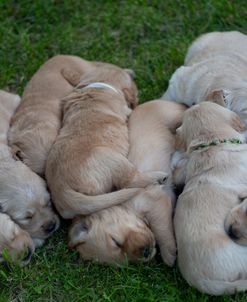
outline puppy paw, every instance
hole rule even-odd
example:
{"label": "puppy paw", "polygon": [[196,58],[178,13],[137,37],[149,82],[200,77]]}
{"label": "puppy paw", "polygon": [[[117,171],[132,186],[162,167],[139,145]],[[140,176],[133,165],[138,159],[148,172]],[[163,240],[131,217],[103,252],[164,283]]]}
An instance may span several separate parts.
{"label": "puppy paw", "polygon": [[77,72],[68,68],[63,68],[61,71],[61,73],[65,80],[67,80],[71,85],[75,87],[76,86],[78,85],[80,81],[80,77],[81,75]]}
{"label": "puppy paw", "polygon": [[164,263],[170,267],[174,267],[177,255],[177,252],[175,244],[171,244],[173,245],[169,247],[168,246],[161,248],[160,248],[162,260],[164,261]]}

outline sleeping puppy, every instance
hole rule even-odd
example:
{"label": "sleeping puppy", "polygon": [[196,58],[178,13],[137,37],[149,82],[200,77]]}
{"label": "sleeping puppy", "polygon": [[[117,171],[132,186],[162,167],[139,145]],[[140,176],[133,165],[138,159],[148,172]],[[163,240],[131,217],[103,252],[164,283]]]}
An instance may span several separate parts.
{"label": "sleeping puppy", "polygon": [[178,253],[178,264],[182,274],[189,284],[206,293],[213,295],[230,294],[247,289],[247,249],[234,243],[225,232],[224,225],[225,218],[232,209],[238,205],[244,192],[247,188],[247,148],[244,136],[238,132],[243,130],[244,126],[237,114],[214,103],[205,102],[188,109],[184,114],[182,126],[177,130],[179,139],[187,154],[187,162],[185,166],[185,180],[185,187],[177,202],[175,213],[174,222]]}
{"label": "sleeping puppy", "polygon": [[16,223],[12,221],[8,215],[0,213],[0,262],[4,262],[6,260],[4,255],[6,252],[11,262],[19,262],[22,266],[28,264],[34,251],[34,244],[28,233],[20,228]]}
{"label": "sleeping puppy", "polygon": [[20,100],[19,96],[2,91],[0,91],[0,211],[9,215],[11,219],[21,226],[25,230],[29,233],[37,245],[39,245],[57,229],[59,225],[59,221],[57,216],[51,208],[50,197],[43,179],[33,172],[25,165],[21,162],[13,159],[10,149],[7,144],[7,134],[11,117],[19,104]]}
{"label": "sleeping puppy", "polygon": [[246,54],[247,50],[247,36],[239,32],[233,31],[231,32],[214,32],[203,35],[196,40],[189,49],[185,61],[185,66],[178,68],[172,76],[169,82],[169,86],[166,92],[162,98],[186,104],[189,106],[205,101],[212,101],[230,109],[239,114],[247,126],[247,58]]}
{"label": "sleeping puppy", "polygon": [[81,73],[87,72],[93,68],[93,64],[78,57],[65,55],[57,55],[49,60],[36,72],[27,85],[24,91],[21,103],[12,119],[9,134],[9,144],[16,159],[23,161],[28,167],[41,176],[44,176],[45,164],[50,149],[56,138],[61,122],[61,115],[60,102],[61,98],[71,92],[73,88],[67,80],[62,75],[64,69],[71,68]]}
{"label": "sleeping puppy", "polygon": [[[150,260],[155,255],[155,241],[159,246],[163,260],[167,265],[173,266],[176,256],[176,247],[173,230],[172,219],[172,214],[174,203],[174,196],[172,191],[168,184],[164,186],[154,185],[142,190],[137,196],[131,199],[126,203],[103,210],[93,214],[75,219],[69,233],[69,244],[70,248],[76,248],[83,259],[91,260],[95,260],[106,263],[122,264],[126,261],[133,262],[141,261],[145,262]],[[137,107],[133,112],[129,120],[130,152],[128,158],[141,172],[150,171],[161,170],[170,175],[170,159],[171,155],[174,150],[175,139],[173,134],[176,128],[180,125],[185,106],[169,102],[157,101],[152,101]]]}
{"label": "sleeping puppy", "polygon": [[131,112],[130,107],[135,107],[137,90],[131,75],[125,70],[113,65],[104,63],[82,76],[78,85],[68,96],[63,99],[63,116],[62,127],[56,140],[48,156],[46,170],[46,177],[52,196],[53,201],[58,211],[63,218],[71,219],[79,215],[86,215],[126,201],[137,194],[139,189],[158,181],[162,182],[167,175],[162,172],[151,172],[141,173],[128,161],[127,156],[129,149],[129,142],[127,120]]}

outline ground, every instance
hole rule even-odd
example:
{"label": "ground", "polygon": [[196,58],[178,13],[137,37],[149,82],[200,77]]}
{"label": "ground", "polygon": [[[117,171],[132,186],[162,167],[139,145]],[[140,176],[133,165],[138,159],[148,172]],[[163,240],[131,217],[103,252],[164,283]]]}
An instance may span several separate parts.
{"label": "ground", "polygon": [[[78,55],[86,59],[110,62],[123,67],[135,69],[140,101],[146,101],[160,97],[165,90],[169,79],[176,68],[182,64],[188,46],[199,35],[206,32],[218,30],[239,30],[247,34],[247,5],[245,0],[232,1],[228,0],[209,1],[175,0],[160,0],[146,1],[128,0],[124,1],[96,0],[38,0],[34,1],[22,0],[0,0],[0,88],[21,94],[25,85],[35,71],[49,58],[57,54],[69,54]],[[39,302],[52,301],[64,302],[85,301],[137,301],[141,302],[184,301],[246,301],[245,294],[239,294],[232,297],[212,298],[193,289],[184,281],[177,268],[168,268],[162,263],[154,262],[147,265],[128,266],[117,268],[82,262],[76,253],[68,250],[66,243],[68,222],[64,222],[62,228],[42,247],[37,250],[30,264],[24,268],[12,268],[8,270],[0,266],[0,302],[11,301]]]}

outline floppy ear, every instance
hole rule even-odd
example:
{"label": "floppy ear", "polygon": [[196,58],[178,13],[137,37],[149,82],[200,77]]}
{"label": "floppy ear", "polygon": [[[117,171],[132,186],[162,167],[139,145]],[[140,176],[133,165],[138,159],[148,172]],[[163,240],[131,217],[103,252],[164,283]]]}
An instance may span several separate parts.
{"label": "floppy ear", "polygon": [[23,163],[24,156],[23,158],[22,150],[16,145],[12,145],[11,147],[11,151],[12,155],[15,160],[22,161]]}
{"label": "floppy ear", "polygon": [[61,73],[65,80],[66,80],[73,86],[77,86],[79,84],[81,75],[77,72],[71,69],[67,68],[63,68],[61,71]]}
{"label": "floppy ear", "polygon": [[134,71],[135,70],[130,69],[124,69],[126,73],[127,72],[130,76],[133,81],[136,77],[136,75]]}
{"label": "floppy ear", "polygon": [[235,112],[231,112],[232,116],[231,123],[231,125],[233,128],[234,129],[238,132],[240,132],[246,130],[246,126],[241,120],[239,116]]}
{"label": "floppy ear", "polygon": [[176,129],[175,142],[175,149],[177,150],[181,150],[186,151],[186,143],[182,137],[181,132],[182,126],[181,126]]}
{"label": "floppy ear", "polygon": [[72,249],[79,245],[80,244],[84,243],[86,241],[88,234],[88,229],[89,231],[88,225],[83,219],[79,219],[75,224],[74,223],[70,229],[69,234],[69,242],[68,244],[70,249]]}
{"label": "floppy ear", "polygon": [[138,102],[138,99],[135,92],[135,89],[124,88],[122,91],[123,91],[124,95],[125,98],[130,108],[133,109],[137,106]]}
{"label": "floppy ear", "polygon": [[221,89],[219,90],[215,90],[209,93],[207,96],[205,100],[208,101],[210,101],[218,104],[224,107],[227,107],[228,109],[228,106],[226,98],[226,91]]}

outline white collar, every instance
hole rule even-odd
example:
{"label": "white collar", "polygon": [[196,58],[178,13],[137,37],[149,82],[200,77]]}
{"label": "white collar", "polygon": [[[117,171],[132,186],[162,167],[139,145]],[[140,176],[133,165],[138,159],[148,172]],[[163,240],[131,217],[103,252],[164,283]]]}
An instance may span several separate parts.
{"label": "white collar", "polygon": [[93,83],[92,83],[82,88],[107,88],[112,90],[117,93],[121,92],[119,91],[114,87],[112,85],[101,82],[95,82]]}

